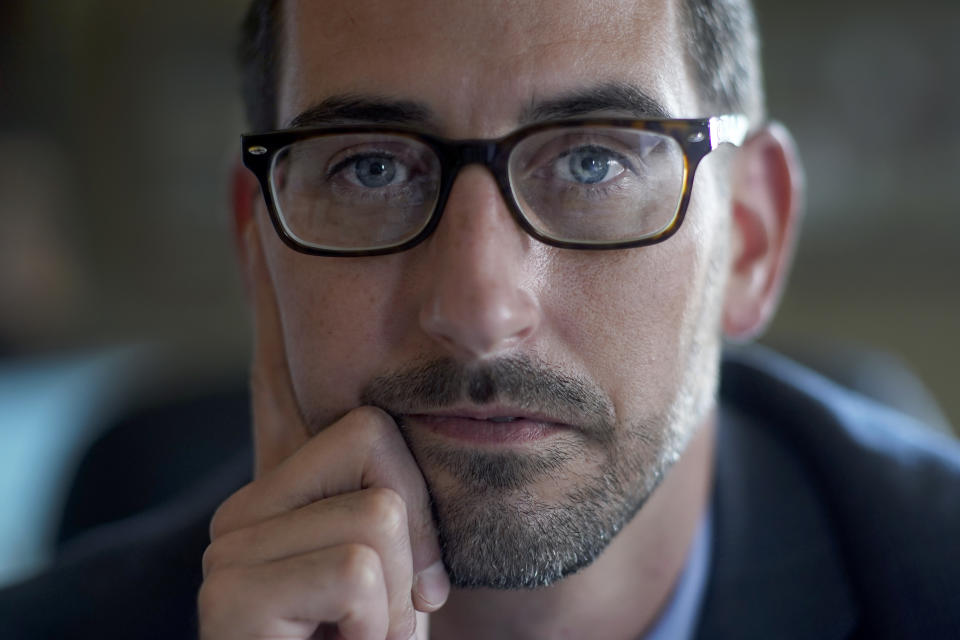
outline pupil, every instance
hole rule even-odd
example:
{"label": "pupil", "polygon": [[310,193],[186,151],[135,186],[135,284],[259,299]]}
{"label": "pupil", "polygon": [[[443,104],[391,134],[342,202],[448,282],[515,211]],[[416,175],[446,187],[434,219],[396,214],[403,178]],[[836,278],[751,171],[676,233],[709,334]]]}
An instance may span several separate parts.
{"label": "pupil", "polygon": [[572,175],[580,181],[589,184],[600,182],[606,175],[608,171],[608,161],[600,158],[596,155],[588,155],[584,153],[580,153],[570,157],[570,167]]}
{"label": "pupil", "polygon": [[396,173],[395,165],[389,158],[377,157],[365,158],[357,161],[355,168],[355,173],[358,180],[364,186],[373,188],[380,187],[390,184],[394,178]]}

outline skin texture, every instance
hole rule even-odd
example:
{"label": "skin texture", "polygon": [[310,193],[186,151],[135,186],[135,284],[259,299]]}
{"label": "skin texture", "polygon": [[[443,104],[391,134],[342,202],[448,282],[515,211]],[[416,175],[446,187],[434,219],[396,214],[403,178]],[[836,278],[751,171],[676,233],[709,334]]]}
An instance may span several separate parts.
{"label": "skin texture", "polygon": [[[298,254],[280,243],[250,178],[238,172],[235,208],[257,328],[253,381],[257,479],[225,502],[213,520],[199,601],[202,637],[309,637],[320,626],[322,637],[380,638],[437,637],[636,637],[653,621],[675,582],[709,491],[720,333],[745,338],[760,328],[772,313],[790,251],[799,180],[785,131],[758,129],[742,150],[714,152],[701,167],[685,224],[675,237],[649,248],[606,252],[579,252],[548,247],[527,236],[511,218],[490,174],[475,165],[460,173],[436,232],[422,244],[404,253],[370,258],[321,258]],[[529,3],[437,0],[413,3],[374,0],[357,2],[286,2],[279,107],[281,125],[327,97],[350,94],[419,101],[436,115],[429,131],[452,138],[496,137],[514,130],[528,104],[604,82],[627,82],[641,88],[679,118],[706,115],[687,71],[675,7],[669,0]],[[535,460],[549,444],[572,447],[578,454],[515,489],[484,494],[440,462],[436,448],[467,458],[491,453],[491,446],[446,441],[413,419],[402,434],[388,414],[362,405],[372,381],[426,362],[446,360],[469,370],[510,357],[532,358],[551,371],[583,381],[603,399],[611,419],[611,447],[590,438],[577,422],[541,441],[493,448],[518,460]],[[436,527],[468,528],[455,511],[509,515],[511,506],[535,504],[568,508],[571,496],[610,469],[623,467],[617,497],[640,509],[593,564],[552,586],[531,591],[451,590],[439,558],[456,563],[456,551],[442,555]],[[457,413],[483,409],[465,397],[446,408]]]}

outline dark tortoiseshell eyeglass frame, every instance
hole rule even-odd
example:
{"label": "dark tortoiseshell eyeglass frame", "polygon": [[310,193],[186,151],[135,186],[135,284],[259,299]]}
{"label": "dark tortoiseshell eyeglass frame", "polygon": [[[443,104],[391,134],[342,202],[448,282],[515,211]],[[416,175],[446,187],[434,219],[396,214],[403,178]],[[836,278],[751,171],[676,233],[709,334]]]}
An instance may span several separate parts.
{"label": "dark tortoiseshell eyeglass frame", "polygon": [[[472,164],[484,165],[494,176],[502,196],[517,224],[531,236],[546,244],[562,248],[592,250],[621,249],[651,245],[665,240],[677,232],[685,216],[690,200],[696,169],[705,156],[722,144],[742,145],[748,129],[747,117],[740,115],[725,115],[702,119],[586,119],[554,121],[527,126],[499,139],[487,140],[450,140],[409,129],[381,125],[298,128],[242,135],[242,157],[244,165],[253,172],[259,181],[272,224],[283,241],[293,249],[306,254],[324,256],[373,256],[399,252],[414,247],[430,235],[438,225],[454,182],[461,169]],[[683,151],[683,186],[677,209],[668,225],[655,233],[626,241],[610,242],[580,242],[553,238],[536,229],[527,219],[513,192],[508,169],[511,152],[523,140],[532,135],[552,129],[606,127],[651,131],[675,139]],[[336,134],[373,134],[377,133],[411,138],[431,148],[438,157],[441,173],[436,203],[427,223],[418,234],[400,243],[377,248],[343,249],[313,246],[301,242],[290,234],[282,220],[271,180],[271,171],[276,154],[290,145],[311,138]]]}

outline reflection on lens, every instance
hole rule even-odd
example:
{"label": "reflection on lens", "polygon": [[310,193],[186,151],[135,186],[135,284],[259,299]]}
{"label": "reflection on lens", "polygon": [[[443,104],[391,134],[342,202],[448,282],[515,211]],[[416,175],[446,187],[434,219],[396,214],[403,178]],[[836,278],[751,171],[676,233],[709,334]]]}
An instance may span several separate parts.
{"label": "reflection on lens", "polygon": [[683,190],[684,164],[682,148],[672,137],[648,131],[606,127],[573,127],[544,131],[527,138],[515,148],[509,164],[509,172],[512,188],[527,220],[543,234],[561,241],[609,243],[632,241],[655,235],[670,226],[678,209]]}
{"label": "reflection on lens", "polygon": [[306,245],[326,249],[373,250],[401,244],[418,234],[427,223],[438,196],[440,171],[438,158],[431,149],[415,139],[393,134],[330,134],[298,141],[276,154],[271,170],[271,178],[280,219],[288,234]]}

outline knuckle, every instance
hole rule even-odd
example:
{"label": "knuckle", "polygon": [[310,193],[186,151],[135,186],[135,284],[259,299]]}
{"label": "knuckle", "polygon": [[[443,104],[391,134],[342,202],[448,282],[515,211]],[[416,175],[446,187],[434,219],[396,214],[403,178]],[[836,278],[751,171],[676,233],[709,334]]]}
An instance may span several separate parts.
{"label": "knuckle", "polygon": [[349,439],[353,447],[358,442],[362,443],[372,458],[384,456],[392,458],[399,451],[403,450],[405,446],[396,423],[391,416],[379,408],[368,406],[363,406],[351,410],[342,421],[344,437]]}
{"label": "knuckle", "polygon": [[212,541],[221,537],[235,528],[235,512],[237,511],[235,504],[240,500],[240,496],[245,492],[246,487],[239,490],[218,506],[211,519],[209,527],[209,534]]}
{"label": "knuckle", "polygon": [[252,548],[250,544],[244,541],[249,537],[243,529],[225,534],[211,542],[204,551],[202,558],[203,576],[222,568],[237,563],[237,552]]}
{"label": "knuckle", "polygon": [[377,532],[388,537],[394,537],[401,534],[406,530],[407,524],[406,504],[402,497],[394,490],[387,488],[374,488],[366,491],[366,499],[367,503],[365,511],[366,527],[373,532]]}
{"label": "knuckle", "polygon": [[353,409],[344,416],[344,423],[349,424],[351,430],[359,435],[369,442],[374,442],[386,436],[397,429],[392,418],[385,412],[379,408],[368,406],[364,406]]}
{"label": "knuckle", "polygon": [[345,545],[339,564],[336,568],[336,581],[344,587],[340,593],[349,600],[355,600],[365,599],[384,589],[382,569],[380,559],[375,550],[368,546],[359,544]]}
{"label": "knuckle", "polygon": [[197,598],[198,616],[202,619],[221,619],[224,615],[224,610],[237,600],[233,595],[236,586],[235,577],[230,571],[212,572],[203,580]]}
{"label": "knuckle", "polygon": [[211,543],[205,550],[202,557],[202,574],[205,578],[216,568],[222,564],[219,548],[215,543]]}
{"label": "knuckle", "polygon": [[218,507],[210,521],[209,530],[210,539],[215,540],[223,535],[228,529],[227,527],[229,507],[227,501]]}

